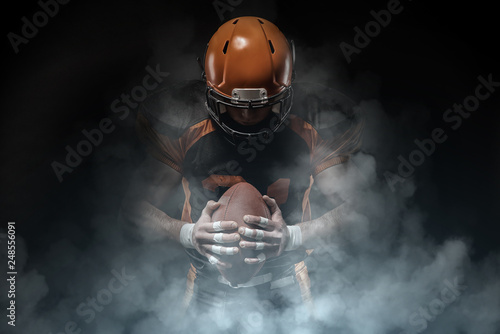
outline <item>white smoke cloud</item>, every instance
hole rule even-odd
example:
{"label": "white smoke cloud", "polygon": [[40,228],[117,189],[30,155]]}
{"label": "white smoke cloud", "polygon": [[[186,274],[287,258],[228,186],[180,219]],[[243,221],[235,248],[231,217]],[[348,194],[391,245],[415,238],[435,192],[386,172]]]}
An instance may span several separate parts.
{"label": "white smoke cloud", "polygon": [[[408,180],[392,192],[377,168],[379,147],[385,150],[385,139],[392,139],[390,135],[380,136],[375,124],[388,129],[395,127],[386,117],[384,122],[372,123],[365,135],[363,149],[352,159],[354,170],[338,186],[354,188],[356,201],[341,229],[338,244],[321,244],[308,260],[315,306],[315,322],[299,320],[304,313],[293,308],[269,317],[263,312],[249,313],[254,322],[243,321],[240,329],[242,333],[258,332],[260,323],[265,328],[285,328],[292,318],[300,325],[287,329],[289,333],[327,333],[331,332],[360,334],[387,333],[464,333],[497,334],[500,317],[499,255],[495,253],[477,263],[470,261],[469,241],[452,236],[440,244],[427,234],[422,224],[427,213],[412,200],[417,184],[412,180]],[[129,240],[117,219],[117,213],[104,213],[96,214],[90,224],[94,232],[90,237],[73,239],[89,240],[86,247],[78,246],[68,239],[62,239],[50,246],[32,263],[28,260],[19,276],[18,315],[18,327],[6,329],[5,333],[62,333],[68,322],[74,321],[83,333],[163,333],[177,328],[183,333],[180,318],[180,307],[184,293],[187,259],[180,246],[167,242],[156,241],[145,244]],[[79,305],[108,286],[112,269],[119,271],[123,267],[135,278],[107,305],[88,323],[76,311]],[[97,185],[110,177],[110,163],[116,158],[105,149],[95,154],[101,162],[93,167]],[[361,102],[366,113],[382,114],[383,108],[376,100]],[[443,300],[442,292],[457,280],[459,293],[453,301],[446,291],[447,303]],[[97,187],[96,199],[116,195],[106,187]],[[80,229],[68,222],[68,231],[83,233]],[[203,328],[204,333],[219,333],[219,328]],[[19,254],[27,253],[27,249],[19,245]]]}

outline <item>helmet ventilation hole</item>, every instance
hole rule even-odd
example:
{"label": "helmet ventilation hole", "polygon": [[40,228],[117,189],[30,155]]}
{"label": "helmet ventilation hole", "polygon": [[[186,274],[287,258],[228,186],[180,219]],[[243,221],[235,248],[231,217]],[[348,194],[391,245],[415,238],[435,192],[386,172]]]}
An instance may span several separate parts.
{"label": "helmet ventilation hole", "polygon": [[262,24],[264,24],[264,22],[262,20],[258,19],[257,20]]}
{"label": "helmet ventilation hole", "polygon": [[272,54],[276,53],[275,52],[274,46],[273,45],[271,41],[272,40],[268,40],[271,51]]}
{"label": "helmet ventilation hole", "polygon": [[222,52],[225,54],[226,54],[229,42],[227,39],[226,41],[223,48]]}
{"label": "helmet ventilation hole", "polygon": [[236,19],[235,22],[234,20],[232,24],[236,24],[239,20],[240,19]]}

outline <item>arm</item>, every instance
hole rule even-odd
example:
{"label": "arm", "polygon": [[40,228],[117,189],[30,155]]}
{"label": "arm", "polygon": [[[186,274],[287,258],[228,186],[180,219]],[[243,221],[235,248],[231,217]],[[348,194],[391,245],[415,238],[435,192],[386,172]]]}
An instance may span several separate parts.
{"label": "arm", "polygon": [[[352,198],[351,198],[354,186],[346,182],[348,174],[353,167],[349,161],[326,169],[320,173],[316,175],[315,180],[320,191],[331,204],[334,208],[318,218],[310,221],[300,223],[293,226],[288,226],[283,219],[281,212],[275,200],[267,196],[263,196],[263,198],[269,206],[272,214],[271,220],[267,221],[262,221],[261,217],[248,215],[244,218],[247,223],[264,228],[263,237],[261,241],[249,242],[251,241],[241,241],[239,246],[247,248],[256,249],[259,244],[266,258],[279,256],[283,251],[297,249],[300,245],[310,249],[315,247],[315,239],[320,238],[327,238],[338,234],[341,226],[345,210]],[[253,237],[257,236],[257,230],[253,229],[239,228],[239,234]],[[248,263],[259,263],[259,258],[252,258],[244,260]]]}
{"label": "arm", "polygon": [[182,181],[182,175],[176,171],[153,158],[148,156],[134,175],[126,195],[122,203],[121,212],[122,217],[126,219],[129,224],[127,227],[146,238],[159,239],[168,239],[179,241],[180,231],[183,225],[188,223],[171,217],[158,208],[163,203],[167,201],[174,195]]}
{"label": "arm", "polygon": [[127,194],[122,204],[121,216],[128,220],[132,233],[141,234],[146,240],[170,239],[178,242],[187,248],[194,248],[201,254],[207,257],[211,263],[226,267],[231,265],[219,260],[219,255],[229,255],[238,253],[239,249],[235,247],[222,247],[217,245],[237,241],[241,238],[235,231],[237,226],[235,222],[225,221],[214,223],[211,218],[213,211],[217,209],[220,204],[213,201],[208,202],[196,224],[191,223],[173,218],[158,208],[166,201],[174,195],[182,181],[182,175],[173,169],[149,156],[135,174]]}
{"label": "arm", "polygon": [[348,174],[352,169],[352,163],[349,161],[345,163],[333,166],[316,175],[315,182],[319,190],[325,197],[334,209],[330,210],[320,217],[310,221],[297,224],[300,228],[302,239],[302,244],[307,247],[314,247],[314,239],[321,237],[327,238],[338,234],[346,209],[352,200],[353,185],[346,182]]}

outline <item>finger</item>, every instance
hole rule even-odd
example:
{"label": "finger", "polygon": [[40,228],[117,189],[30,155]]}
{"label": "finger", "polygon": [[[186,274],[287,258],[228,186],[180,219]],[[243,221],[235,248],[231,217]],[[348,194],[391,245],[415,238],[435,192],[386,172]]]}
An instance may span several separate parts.
{"label": "finger", "polygon": [[259,241],[255,242],[245,241],[240,241],[239,245],[241,248],[250,249],[261,250],[266,248],[267,249],[272,248],[276,248],[280,246],[279,244],[275,244]]}
{"label": "finger", "polygon": [[221,204],[221,203],[211,200],[209,201],[208,201],[205,207],[202,211],[202,214],[205,214],[211,216],[213,211],[217,209]]}
{"label": "finger", "polygon": [[266,255],[263,253],[259,253],[256,258],[245,258],[244,261],[245,263],[250,264],[256,264],[261,263],[265,261],[266,261]]}
{"label": "finger", "polygon": [[251,229],[244,227],[240,227],[238,231],[241,235],[258,240],[262,240],[266,235],[265,233],[269,233],[259,229]]}
{"label": "finger", "polygon": [[229,263],[226,263],[222,261],[216,257],[212,255],[208,255],[207,257],[210,264],[215,265],[226,268],[230,268],[233,266]]}
{"label": "finger", "polygon": [[219,232],[227,230],[227,231],[232,230],[237,228],[237,223],[233,221],[216,221],[210,224],[212,226],[207,229],[208,232]]}
{"label": "finger", "polygon": [[275,225],[273,221],[265,217],[255,216],[249,215],[245,215],[244,217],[244,221],[249,224],[256,225],[260,227],[264,228],[268,230],[272,230],[274,225]]}
{"label": "finger", "polygon": [[196,241],[200,244],[226,243],[236,242],[240,240],[241,238],[239,234],[237,233],[214,233],[200,232],[200,234],[196,236]]}
{"label": "finger", "polygon": [[224,247],[217,245],[202,245],[202,247],[205,251],[210,252],[214,254],[221,255],[235,255],[239,253],[239,251],[238,247]]}
{"label": "finger", "polygon": [[226,233],[213,233],[215,234],[211,234],[211,239],[216,243],[229,243],[237,241],[241,240],[239,234],[235,233],[230,234]]}
{"label": "finger", "polygon": [[272,198],[266,195],[264,195],[263,198],[266,203],[269,207],[271,212],[271,214],[273,214],[278,211],[280,210],[278,205],[274,198]]}

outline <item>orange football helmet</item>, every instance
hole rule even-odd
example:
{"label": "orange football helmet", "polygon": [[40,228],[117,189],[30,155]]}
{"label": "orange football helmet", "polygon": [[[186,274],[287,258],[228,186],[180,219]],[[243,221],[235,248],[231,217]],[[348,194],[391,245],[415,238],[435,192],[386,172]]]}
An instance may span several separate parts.
{"label": "orange football helmet", "polygon": [[277,119],[266,131],[276,131],[285,120],[291,109],[293,93],[291,84],[293,79],[294,49],[293,42],[289,43],[281,31],[271,22],[261,18],[248,16],[233,19],[223,24],[212,37],[207,46],[204,63],[204,76],[207,86],[206,95],[209,114],[222,129],[234,139],[238,137],[248,137],[263,134],[262,129],[258,129],[254,132],[245,132],[240,128],[236,129],[230,125],[225,106],[249,109],[271,106],[273,112]]}

